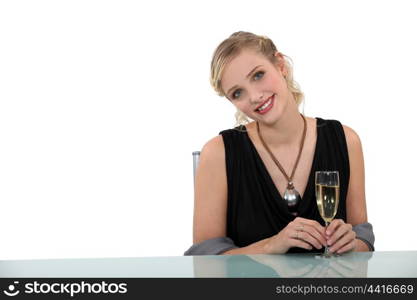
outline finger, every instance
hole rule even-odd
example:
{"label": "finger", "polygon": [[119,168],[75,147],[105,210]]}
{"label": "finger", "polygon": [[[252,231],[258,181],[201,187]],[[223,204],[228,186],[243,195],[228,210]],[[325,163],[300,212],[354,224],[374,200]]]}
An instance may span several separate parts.
{"label": "finger", "polygon": [[337,251],[338,254],[340,254],[354,250],[355,246],[355,241],[353,241],[349,243],[342,247],[338,250]]}
{"label": "finger", "polygon": [[352,241],[354,241],[356,234],[352,231],[350,232],[349,232],[339,239],[335,244],[331,246],[330,251],[331,252],[336,252],[346,245],[352,243]]}
{"label": "finger", "polygon": [[[315,227],[309,226],[307,225],[303,227],[301,231],[303,231],[307,233],[312,236],[315,240],[317,240],[320,245],[325,246],[327,245],[327,242],[323,235],[319,232],[317,231]],[[317,248],[320,249],[321,247]]]}
{"label": "finger", "polygon": [[306,232],[300,231],[298,234],[298,239],[303,241],[306,242],[312,246],[317,249],[321,249],[322,246],[319,241],[318,241],[308,233]]}
{"label": "finger", "polygon": [[302,218],[298,217],[294,221],[293,227],[294,225],[296,230],[306,231],[307,232],[319,241],[323,246],[327,246],[327,239],[325,235],[324,234],[325,229],[321,224],[316,221]]}
{"label": "finger", "polygon": [[349,224],[343,224],[343,225],[338,227],[336,231],[330,236],[327,242],[329,246],[333,246],[341,237],[345,235],[349,232],[353,232],[352,230],[352,226]]}
{"label": "finger", "polygon": [[346,223],[341,219],[334,219],[328,226],[325,232],[327,236],[331,236],[332,235],[334,231],[336,231],[338,227],[339,227]]}
{"label": "finger", "polygon": [[292,247],[296,247],[303,248],[309,250],[313,249],[312,248],[312,246],[306,242],[300,239],[295,239],[295,238],[290,240],[290,244]]}
{"label": "finger", "polygon": [[310,226],[312,227],[324,237],[325,237],[325,227],[324,227],[318,222],[317,221],[308,219],[302,218],[299,217],[294,220],[296,224],[300,224],[306,226]]}

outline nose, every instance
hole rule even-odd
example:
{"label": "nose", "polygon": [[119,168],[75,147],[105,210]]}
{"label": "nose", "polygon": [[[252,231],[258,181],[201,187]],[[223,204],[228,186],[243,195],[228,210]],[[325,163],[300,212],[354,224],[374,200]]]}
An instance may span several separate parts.
{"label": "nose", "polygon": [[250,95],[251,103],[256,103],[254,104],[262,102],[264,99],[264,93],[261,91],[253,90]]}

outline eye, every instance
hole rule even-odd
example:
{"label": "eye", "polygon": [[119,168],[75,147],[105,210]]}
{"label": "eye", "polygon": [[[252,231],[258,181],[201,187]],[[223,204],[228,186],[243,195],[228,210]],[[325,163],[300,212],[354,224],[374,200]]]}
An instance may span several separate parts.
{"label": "eye", "polygon": [[236,99],[240,97],[241,93],[241,89],[236,89],[232,94],[232,99]]}
{"label": "eye", "polygon": [[265,73],[263,71],[259,71],[255,73],[253,77],[254,80],[258,80],[262,78],[263,77]]}

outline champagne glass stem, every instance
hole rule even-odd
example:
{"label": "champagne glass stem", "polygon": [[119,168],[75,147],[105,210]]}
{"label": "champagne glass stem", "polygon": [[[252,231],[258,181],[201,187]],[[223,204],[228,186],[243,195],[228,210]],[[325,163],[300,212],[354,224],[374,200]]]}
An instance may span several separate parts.
{"label": "champagne glass stem", "polygon": [[[331,255],[330,251],[329,250],[329,245],[328,247],[327,242],[326,244],[324,254],[325,257],[330,257]],[[325,221],[325,229],[327,233],[327,227],[328,229],[329,222]]]}

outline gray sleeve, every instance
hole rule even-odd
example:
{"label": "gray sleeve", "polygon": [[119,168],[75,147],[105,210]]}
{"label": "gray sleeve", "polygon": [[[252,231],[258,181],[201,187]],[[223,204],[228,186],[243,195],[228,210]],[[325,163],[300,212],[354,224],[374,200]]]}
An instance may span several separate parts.
{"label": "gray sleeve", "polygon": [[210,239],[193,245],[183,254],[187,256],[198,255],[217,255],[231,249],[238,248],[230,238],[224,237]]}
{"label": "gray sleeve", "polygon": [[366,243],[370,251],[374,251],[375,250],[374,245],[375,238],[374,236],[372,224],[368,223],[364,223],[353,226],[352,230],[356,233],[356,238],[361,240]]}

